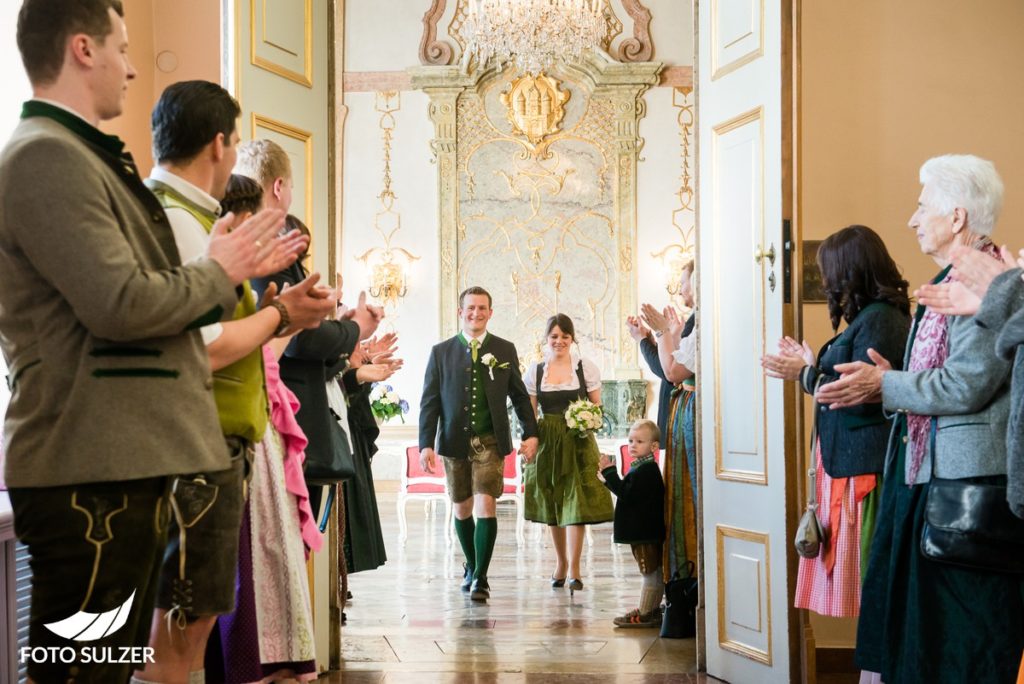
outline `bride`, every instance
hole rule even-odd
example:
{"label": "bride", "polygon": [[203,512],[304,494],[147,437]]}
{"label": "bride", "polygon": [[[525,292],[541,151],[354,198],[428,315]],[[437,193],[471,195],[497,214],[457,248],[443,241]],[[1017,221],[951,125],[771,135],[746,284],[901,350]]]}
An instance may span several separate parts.
{"label": "bride", "polygon": [[581,439],[567,427],[564,414],[569,404],[579,399],[587,399],[596,404],[601,404],[601,385],[599,369],[594,363],[579,356],[572,319],[563,314],[556,314],[547,321],[546,330],[545,361],[531,365],[523,377],[535,411],[540,406],[541,417],[538,422],[539,446],[535,457],[527,462],[524,471],[525,493],[525,519],[549,525],[556,554],[556,565],[550,581],[553,588],[569,587],[571,592],[582,589],[580,562],[585,525],[612,521],[613,509],[610,494],[597,478],[599,450],[593,433]]}

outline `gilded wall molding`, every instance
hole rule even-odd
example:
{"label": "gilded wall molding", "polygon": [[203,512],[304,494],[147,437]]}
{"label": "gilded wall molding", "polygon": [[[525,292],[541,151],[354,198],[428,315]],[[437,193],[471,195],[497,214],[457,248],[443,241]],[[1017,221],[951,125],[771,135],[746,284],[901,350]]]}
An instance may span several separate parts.
{"label": "gilded wall molding", "polygon": [[[678,205],[671,213],[671,224],[676,233],[673,240],[663,246],[659,251],[651,253],[651,257],[660,261],[666,274],[666,287],[673,287],[679,282],[685,265],[695,258],[695,245],[696,219],[693,204],[694,194],[691,145],[693,140],[695,117],[692,95],[693,89],[689,87],[678,87],[673,89],[673,107],[677,109],[677,120],[680,143],[680,185],[676,193]],[[677,290],[668,289],[678,309],[686,309]]]}
{"label": "gilded wall molding", "polygon": [[446,9],[447,0],[433,0],[431,6],[422,17],[423,29],[419,52],[420,62],[424,65],[447,65],[451,63],[453,55],[453,47],[445,41],[437,39],[437,25]]}
{"label": "gilded wall molding", "polygon": [[[409,71],[371,71],[367,72],[347,71],[344,73],[343,88],[344,93],[355,92],[375,92],[383,90],[410,91],[414,89]],[[663,69],[660,73],[659,82],[652,87],[665,88],[693,88],[693,70],[691,66],[671,66]]]}
{"label": "gilded wall molding", "polygon": [[643,6],[641,0],[621,0],[623,7],[633,22],[633,37],[623,40],[619,46],[617,57],[621,62],[648,62],[653,58],[654,52],[653,42],[650,32],[650,25],[652,17],[649,9]]}
{"label": "gilded wall molding", "polygon": [[381,238],[382,246],[374,246],[356,258],[370,270],[370,280],[367,290],[370,296],[376,299],[388,312],[388,330],[393,329],[394,311],[406,293],[408,266],[421,258],[408,250],[392,243],[396,233],[401,230],[401,213],[396,207],[398,197],[392,188],[393,178],[391,169],[392,145],[397,122],[394,114],[401,110],[401,94],[396,91],[381,91],[376,93],[375,111],[380,114],[379,126],[382,139],[382,188],[378,198],[381,206],[374,216],[373,227]]}

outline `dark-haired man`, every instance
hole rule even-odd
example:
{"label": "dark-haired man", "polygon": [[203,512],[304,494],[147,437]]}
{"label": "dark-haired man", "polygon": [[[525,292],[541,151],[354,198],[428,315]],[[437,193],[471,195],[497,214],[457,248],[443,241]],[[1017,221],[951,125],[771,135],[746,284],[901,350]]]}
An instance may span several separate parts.
{"label": "dark-haired man", "polygon": [[[275,336],[318,325],[335,308],[335,299],[313,288],[319,276],[314,274],[278,295],[272,289],[259,310],[247,281],[231,321],[204,326],[201,330],[213,373],[213,391],[222,430],[233,455],[232,468],[217,472],[202,472],[181,479],[175,490],[169,552],[165,557],[150,642],[154,649],[154,659],[139,676],[139,681],[167,682],[202,679],[204,647],[218,615],[233,611],[245,473],[249,470],[255,444],[262,439],[269,418],[261,346]],[[205,251],[236,157],[238,104],[224,88],[208,81],[194,80],[176,83],[164,90],[152,113],[153,152],[157,162],[146,184],[162,203],[171,224],[179,254],[186,263]],[[288,238],[305,247],[307,240],[299,234]],[[207,496],[210,505],[201,505]]]}
{"label": "dark-haired man", "polygon": [[510,398],[524,429],[520,451],[532,459],[537,449],[537,423],[529,396],[521,376],[516,348],[512,343],[487,332],[487,325],[493,313],[491,295],[482,287],[471,287],[460,293],[458,313],[461,325],[461,333],[433,347],[426,369],[419,426],[420,463],[426,472],[432,473],[436,464],[436,452],[443,456],[449,494],[455,506],[455,529],[466,559],[461,587],[474,601],[485,601],[491,596],[487,573],[497,534],[496,501],[503,491],[504,458],[513,450],[506,404]]}
{"label": "dark-haired man", "polygon": [[[132,159],[119,139],[103,134],[96,126],[121,114],[127,83],[136,75],[127,57],[127,38],[121,2],[114,0],[25,0],[19,13],[17,41],[34,93],[0,159],[0,329],[0,344],[7,360],[12,396],[5,421],[5,473],[14,512],[16,533],[30,551],[33,576],[27,669],[34,681],[124,682],[134,664],[143,662],[170,512],[168,494],[179,474],[226,469],[231,462],[217,422],[208,363],[197,327],[218,320],[237,305],[236,287],[250,277],[275,271],[295,258],[275,236],[282,216],[270,214],[253,219],[227,235],[222,222],[204,253],[183,267],[164,210],[143,184]],[[88,647],[122,655],[116,658],[82,657]]]}

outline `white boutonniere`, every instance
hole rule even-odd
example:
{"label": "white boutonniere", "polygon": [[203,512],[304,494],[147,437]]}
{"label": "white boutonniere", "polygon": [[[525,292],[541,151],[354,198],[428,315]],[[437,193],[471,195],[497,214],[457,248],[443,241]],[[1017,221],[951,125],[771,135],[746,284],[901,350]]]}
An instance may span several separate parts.
{"label": "white boutonniere", "polygon": [[492,381],[494,380],[494,376],[493,372],[495,368],[504,369],[509,368],[509,362],[499,363],[492,353],[487,353],[482,356],[480,360],[484,365],[488,367],[489,376]]}

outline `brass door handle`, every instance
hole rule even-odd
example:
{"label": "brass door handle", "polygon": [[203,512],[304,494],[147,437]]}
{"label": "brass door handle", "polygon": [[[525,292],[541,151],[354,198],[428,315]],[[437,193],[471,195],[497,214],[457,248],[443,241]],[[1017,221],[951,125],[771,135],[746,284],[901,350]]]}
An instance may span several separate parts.
{"label": "brass door handle", "polygon": [[754,254],[755,262],[761,264],[763,259],[767,258],[773,267],[776,256],[776,252],[773,244],[771,244],[767,252],[763,251],[763,247],[758,247]]}

